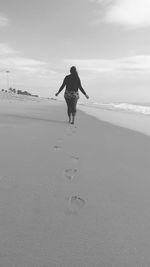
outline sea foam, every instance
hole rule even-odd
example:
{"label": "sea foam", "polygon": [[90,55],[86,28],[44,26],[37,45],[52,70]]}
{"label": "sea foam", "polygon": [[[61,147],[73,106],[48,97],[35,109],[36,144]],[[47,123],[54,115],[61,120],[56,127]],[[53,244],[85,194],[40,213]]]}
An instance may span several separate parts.
{"label": "sea foam", "polygon": [[86,104],[81,104],[81,105],[93,108],[100,109],[110,110],[115,111],[119,111],[131,113],[139,113],[145,115],[150,115],[150,104],[143,104],[125,103],[104,103],[92,102],[94,103]]}

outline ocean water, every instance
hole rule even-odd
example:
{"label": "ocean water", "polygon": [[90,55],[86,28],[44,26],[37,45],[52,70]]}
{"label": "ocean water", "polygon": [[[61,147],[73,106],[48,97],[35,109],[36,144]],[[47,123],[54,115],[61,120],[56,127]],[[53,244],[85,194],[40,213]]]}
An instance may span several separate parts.
{"label": "ocean water", "polygon": [[104,103],[92,102],[88,104],[81,103],[80,105],[82,106],[89,107],[97,109],[101,109],[108,110],[124,112],[131,113],[137,113],[145,115],[150,115],[150,103],[132,103]]}
{"label": "ocean water", "polygon": [[92,102],[89,102],[85,103],[79,103],[78,108],[84,112],[95,117],[99,119],[116,125],[134,130],[150,136],[150,103],[128,103],[118,102],[106,103]]}

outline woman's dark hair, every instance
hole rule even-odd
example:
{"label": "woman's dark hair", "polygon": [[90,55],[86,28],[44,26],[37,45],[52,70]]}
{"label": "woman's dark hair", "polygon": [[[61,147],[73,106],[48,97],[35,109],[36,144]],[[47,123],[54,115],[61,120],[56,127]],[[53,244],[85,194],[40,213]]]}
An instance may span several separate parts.
{"label": "woman's dark hair", "polygon": [[75,66],[72,66],[70,69],[70,73],[77,78],[79,78],[77,70]]}

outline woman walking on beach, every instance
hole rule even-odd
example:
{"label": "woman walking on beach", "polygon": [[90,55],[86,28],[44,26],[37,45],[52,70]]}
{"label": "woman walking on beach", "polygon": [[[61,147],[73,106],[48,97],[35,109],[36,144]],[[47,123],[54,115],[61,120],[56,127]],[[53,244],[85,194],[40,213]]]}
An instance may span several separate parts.
{"label": "woman walking on beach", "polygon": [[58,96],[58,95],[64,88],[66,85],[66,91],[65,89],[64,97],[66,101],[67,105],[67,111],[69,119],[69,123],[74,124],[76,112],[76,108],[77,102],[79,98],[78,88],[84,94],[87,99],[90,97],[87,95],[82,87],[80,79],[78,75],[78,73],[75,66],[72,66],[70,69],[70,75],[67,75],[64,79],[63,83],[60,88],[58,92],[54,95]]}

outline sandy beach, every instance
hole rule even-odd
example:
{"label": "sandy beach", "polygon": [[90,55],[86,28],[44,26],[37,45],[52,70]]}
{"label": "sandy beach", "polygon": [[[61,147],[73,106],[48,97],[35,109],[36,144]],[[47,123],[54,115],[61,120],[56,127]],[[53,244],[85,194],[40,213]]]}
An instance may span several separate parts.
{"label": "sandy beach", "polygon": [[53,100],[42,100],[38,98],[22,97],[17,98],[7,94],[0,94],[0,267],[146,267],[150,266],[150,255],[149,251],[150,241],[150,137],[129,129],[115,126],[78,111],[77,120],[74,126],[67,123],[66,105]]}

